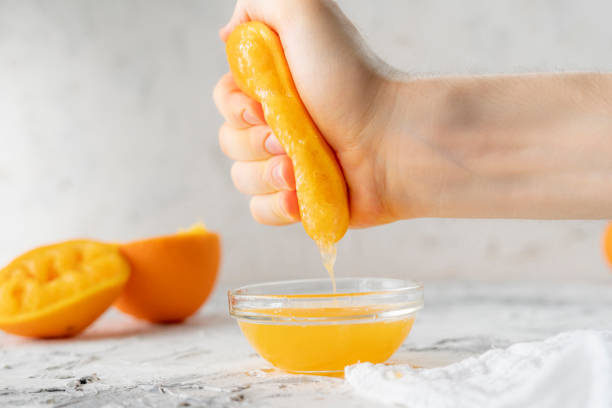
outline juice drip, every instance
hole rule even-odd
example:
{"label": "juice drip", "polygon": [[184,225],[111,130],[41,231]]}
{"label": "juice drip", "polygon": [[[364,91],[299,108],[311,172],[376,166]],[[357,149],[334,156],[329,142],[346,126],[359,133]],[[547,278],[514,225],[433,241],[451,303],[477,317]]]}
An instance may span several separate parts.
{"label": "juice drip", "polygon": [[336,285],[334,271],[334,265],[336,260],[337,252],[337,248],[335,244],[330,244],[326,245],[318,244],[323,264],[329,275],[332,283],[333,293],[336,294]]}

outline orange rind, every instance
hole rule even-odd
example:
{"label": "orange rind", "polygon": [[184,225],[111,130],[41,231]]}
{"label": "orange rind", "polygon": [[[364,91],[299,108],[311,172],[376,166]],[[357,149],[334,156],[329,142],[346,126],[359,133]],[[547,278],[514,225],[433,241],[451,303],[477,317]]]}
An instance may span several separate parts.
{"label": "orange rind", "polygon": [[220,262],[220,239],[218,235],[205,229],[201,224],[179,234],[157,237],[118,245],[121,252],[130,265],[132,272],[130,278],[115,305],[120,311],[141,319],[156,323],[170,323],[181,322],[196,312],[209,296],[214,286]]}

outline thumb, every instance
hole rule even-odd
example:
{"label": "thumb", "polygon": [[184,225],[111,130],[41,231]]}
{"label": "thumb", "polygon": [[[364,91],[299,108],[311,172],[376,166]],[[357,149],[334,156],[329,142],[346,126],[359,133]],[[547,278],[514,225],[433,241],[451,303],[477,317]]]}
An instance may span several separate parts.
{"label": "thumb", "polygon": [[283,16],[283,10],[294,8],[294,4],[303,4],[305,1],[277,0],[237,0],[232,17],[227,24],[219,30],[219,34],[222,40],[226,41],[231,32],[239,25],[246,22],[255,20],[263,22],[280,34],[281,28],[281,23],[286,19]]}
{"label": "thumb", "polygon": [[250,17],[248,15],[246,11],[243,7],[240,1],[238,1],[235,6],[233,13],[228,23],[218,31],[221,38],[225,43],[229,35],[234,29],[238,25],[250,21]]}

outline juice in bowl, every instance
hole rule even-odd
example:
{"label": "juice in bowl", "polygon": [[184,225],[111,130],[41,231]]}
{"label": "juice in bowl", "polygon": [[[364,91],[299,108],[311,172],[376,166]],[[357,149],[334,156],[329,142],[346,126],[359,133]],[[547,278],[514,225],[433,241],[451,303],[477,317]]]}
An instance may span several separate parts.
{"label": "juice in bowl", "polygon": [[336,282],[336,293],[330,293],[330,279],[316,279],[285,281],[244,286],[228,293],[230,314],[235,318],[248,341],[262,357],[276,367],[291,373],[342,376],[345,366],[361,362],[382,363],[388,359],[401,345],[411,330],[417,311],[423,307],[423,287],[419,282],[381,278],[338,278]]}

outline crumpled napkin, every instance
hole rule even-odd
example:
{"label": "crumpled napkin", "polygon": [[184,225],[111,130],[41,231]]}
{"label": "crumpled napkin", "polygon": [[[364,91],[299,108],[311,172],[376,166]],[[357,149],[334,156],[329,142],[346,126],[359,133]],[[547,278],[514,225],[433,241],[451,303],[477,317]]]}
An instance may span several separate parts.
{"label": "crumpled napkin", "polygon": [[477,356],[443,367],[424,369],[416,369],[406,365],[388,365],[363,363],[345,367],[345,378],[359,394],[378,401],[407,407],[466,408],[522,408],[527,407],[550,408],[578,407],[583,408],[612,408],[612,331],[585,330],[562,333],[542,341],[515,344],[505,349],[494,349]]}

